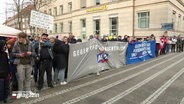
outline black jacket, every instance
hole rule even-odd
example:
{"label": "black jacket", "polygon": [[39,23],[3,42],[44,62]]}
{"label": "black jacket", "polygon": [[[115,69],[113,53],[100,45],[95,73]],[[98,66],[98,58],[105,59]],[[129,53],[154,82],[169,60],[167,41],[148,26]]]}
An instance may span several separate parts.
{"label": "black jacket", "polygon": [[62,69],[67,67],[68,63],[68,57],[69,49],[69,45],[68,44],[64,44],[64,42],[63,41],[57,40],[54,45],[53,48],[53,52],[55,53],[54,56],[54,61],[53,59],[54,63],[53,61],[54,66],[58,69]]}
{"label": "black jacket", "polygon": [[8,76],[9,68],[9,66],[7,54],[6,52],[0,51],[0,78],[4,78]]}
{"label": "black jacket", "polygon": [[4,47],[6,43],[5,41],[1,40],[0,41],[0,78],[4,78],[8,76],[9,69],[9,65],[8,60],[9,62],[8,58],[7,54],[8,53],[4,52]]}

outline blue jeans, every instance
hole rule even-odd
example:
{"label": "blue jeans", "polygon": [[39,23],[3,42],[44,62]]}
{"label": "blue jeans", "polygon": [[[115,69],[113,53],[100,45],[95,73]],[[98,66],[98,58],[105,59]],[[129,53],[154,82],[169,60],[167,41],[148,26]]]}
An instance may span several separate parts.
{"label": "blue jeans", "polygon": [[60,71],[60,78],[59,78],[61,82],[64,82],[65,80],[65,74],[66,68],[61,69],[57,69],[56,67],[54,74],[54,81],[57,82],[58,80],[58,75]]}
{"label": "blue jeans", "polygon": [[9,84],[8,78],[0,78],[0,101],[3,101],[8,98],[9,88],[9,87],[8,84],[9,86],[8,82]]}
{"label": "blue jeans", "polygon": [[166,48],[165,53],[169,53],[170,48],[170,44],[166,44]]}

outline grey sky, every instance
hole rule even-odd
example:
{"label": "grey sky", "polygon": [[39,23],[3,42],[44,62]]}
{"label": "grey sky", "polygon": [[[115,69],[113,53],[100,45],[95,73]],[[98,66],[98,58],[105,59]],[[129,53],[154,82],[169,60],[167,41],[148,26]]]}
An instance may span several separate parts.
{"label": "grey sky", "polygon": [[12,9],[13,0],[0,0],[0,24],[4,23],[6,19],[6,13],[5,12],[7,8],[8,14],[7,12],[7,17],[12,16],[13,12],[10,11],[11,7]]}

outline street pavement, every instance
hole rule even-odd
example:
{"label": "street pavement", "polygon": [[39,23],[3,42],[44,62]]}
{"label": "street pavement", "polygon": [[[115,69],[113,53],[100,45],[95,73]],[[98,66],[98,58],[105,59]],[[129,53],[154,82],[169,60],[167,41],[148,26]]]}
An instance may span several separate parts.
{"label": "street pavement", "polygon": [[[160,56],[156,58],[140,63],[126,66],[122,68],[118,69],[105,70],[98,75],[94,74],[91,74],[87,76],[70,82],[66,85],[57,85],[53,88],[45,88],[42,90],[37,92],[40,96],[36,98],[23,98],[15,100],[13,104],[72,104],[184,104],[184,53],[171,53],[169,54]],[[35,89],[33,84],[32,88]]]}

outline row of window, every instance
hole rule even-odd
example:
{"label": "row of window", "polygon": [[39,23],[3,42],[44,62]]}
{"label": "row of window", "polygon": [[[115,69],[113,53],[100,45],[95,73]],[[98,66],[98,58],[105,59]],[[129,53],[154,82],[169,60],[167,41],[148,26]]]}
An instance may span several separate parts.
{"label": "row of window", "polygon": [[[177,14],[176,16],[176,11],[173,10],[173,15],[172,20],[173,18],[172,22],[175,22],[176,20]],[[178,18],[181,19],[182,17],[182,15],[180,14],[178,14]],[[184,21],[184,17],[183,15],[183,19]]]}
{"label": "row of window", "polygon": [[[60,5],[59,8],[59,14],[58,13],[58,7],[54,7],[54,12],[53,10],[54,14],[52,13],[52,9],[50,9],[48,10],[48,14],[56,16],[59,15],[61,15],[64,13],[64,9],[63,5]],[[86,8],[86,0],[81,0],[81,8]],[[70,13],[72,10],[72,2],[69,2],[68,5],[68,12]],[[95,0],[95,5],[100,5],[101,4],[100,0]],[[118,1],[120,0],[110,0],[110,2],[113,2]],[[46,9],[44,12],[47,13]]]}
{"label": "row of window", "polygon": [[[138,13],[138,28],[149,28],[149,14],[151,13],[147,12],[140,12],[142,13]],[[110,17],[109,18],[109,33],[112,35],[116,34],[117,36],[118,32],[118,17],[116,16],[112,16]],[[101,30],[100,23],[101,25],[100,20],[100,18],[99,17],[95,17],[93,20],[93,28],[94,34],[98,34],[99,35]],[[80,22],[81,26],[81,33],[82,37],[85,37],[86,35],[86,19],[82,19],[80,20],[81,24]],[[58,25],[59,24],[54,24],[54,32],[57,33],[58,33],[58,28],[59,27],[60,28],[60,32],[59,33],[63,33],[64,32],[63,30],[64,26],[63,23],[60,23],[58,27]],[[72,21],[69,21],[68,24],[68,32],[72,32]]]}
{"label": "row of window", "polygon": [[[109,31],[110,29],[110,34],[118,34],[118,17],[113,17],[115,18],[109,18],[110,24],[110,28]],[[94,34],[95,34],[99,35],[100,33],[100,19],[95,19],[93,20],[94,28]],[[85,37],[86,35],[86,19],[82,19],[80,20],[81,24],[81,33],[82,37]],[[68,32],[72,32],[72,22],[70,22],[72,21],[68,22]],[[60,32],[59,33],[63,33],[64,31],[63,32],[64,27],[63,23],[61,23],[59,24]],[[58,33],[58,28],[58,24],[54,24],[54,32],[57,33]]]}

